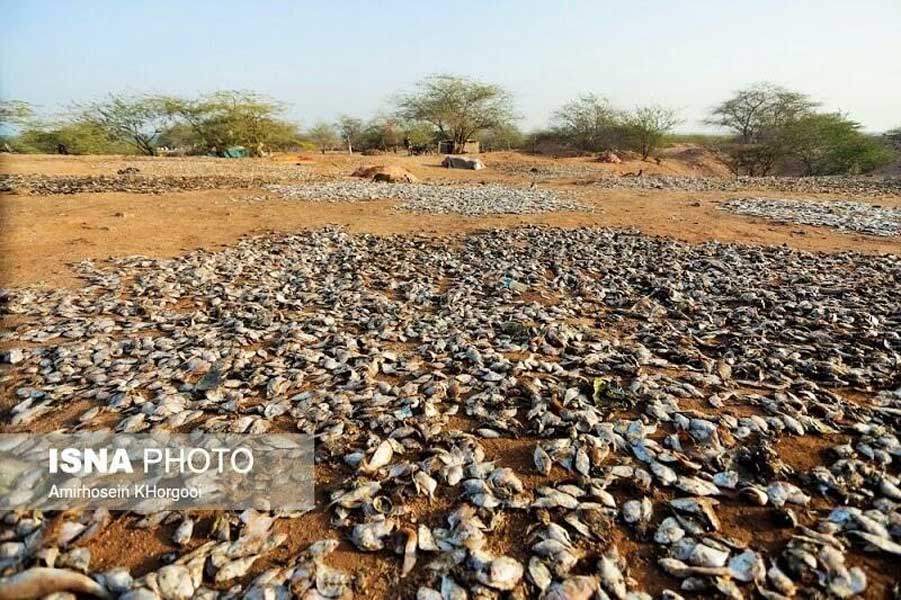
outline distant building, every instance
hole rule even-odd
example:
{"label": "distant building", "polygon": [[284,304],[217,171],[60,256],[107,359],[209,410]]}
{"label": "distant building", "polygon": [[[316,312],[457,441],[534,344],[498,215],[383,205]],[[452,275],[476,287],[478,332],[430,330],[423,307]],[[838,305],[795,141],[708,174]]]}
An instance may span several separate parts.
{"label": "distant building", "polygon": [[438,150],[439,154],[453,154],[476,153],[480,153],[480,144],[478,140],[470,139],[465,142],[461,147],[455,144],[454,140],[443,140],[438,143]]}

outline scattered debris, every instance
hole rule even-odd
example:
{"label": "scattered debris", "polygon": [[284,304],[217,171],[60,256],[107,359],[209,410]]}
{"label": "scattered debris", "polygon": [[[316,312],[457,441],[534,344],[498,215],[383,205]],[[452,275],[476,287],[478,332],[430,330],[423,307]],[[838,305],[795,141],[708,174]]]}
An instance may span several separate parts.
{"label": "scattered debris", "polygon": [[878,236],[890,237],[901,236],[901,208],[883,207],[861,202],[843,201],[823,201],[761,198],[750,198],[731,198],[722,204],[722,208],[738,214],[761,217],[779,222],[829,227],[848,232],[855,232]]}
{"label": "scattered debris", "polygon": [[266,189],[288,199],[324,202],[350,202],[383,199],[394,199],[404,201],[395,208],[412,212],[441,214],[456,213],[472,216],[492,214],[525,214],[561,211],[590,210],[585,206],[571,199],[567,199],[552,191],[533,188],[520,188],[491,184],[476,186],[420,184],[395,184],[349,180],[339,180],[319,183],[312,182],[304,185],[268,185]]}
{"label": "scattered debris", "polygon": [[[245,239],[219,252],[195,251],[174,259],[125,258],[77,267],[86,284],[79,290],[16,289],[7,291],[2,313],[18,316],[0,341],[29,347],[21,361],[4,369],[15,404],[6,418],[10,427],[26,427],[79,399],[92,405],[57,428],[112,426],[122,432],[179,429],[260,433],[289,425],[317,436],[317,463],[336,473],[323,506],[336,535],[272,561],[288,537],[271,526],[277,514],[222,514],[209,531],[174,513],[145,515],[145,527],[176,522],[175,541],[186,545],[160,568],[139,577],[108,570],[75,592],[145,600],[372,596],[350,574],[323,561],[342,538],[392,564],[380,574],[398,591],[402,577],[418,586],[405,597],[646,598],[637,569],[655,569],[678,580],[681,595],[848,597],[871,593],[878,567],[888,569],[901,543],[898,524],[901,393],[898,389],[899,319],[897,292],[901,260],[895,255],[813,254],[786,249],[714,243],[695,245],[616,230],[528,227],[449,238],[353,235],[334,229]],[[105,516],[73,510],[63,514],[8,512],[0,525],[4,566],[16,580],[57,559],[90,571],[89,557],[69,549]],[[734,521],[743,509],[785,536],[762,544]],[[32,594],[0,584],[2,600],[23,600],[63,589],[42,584]],[[630,546],[654,544],[655,559],[636,563]],[[413,507],[431,506],[428,518],[414,518]],[[794,452],[815,464],[792,463]],[[271,567],[247,577],[261,563]]]}
{"label": "scattered debris", "polygon": [[604,176],[593,181],[592,185],[608,189],[652,189],[703,192],[716,191],[727,192],[747,190],[755,190],[800,193],[820,193],[869,196],[901,196],[901,179],[866,177],[839,176],[795,177],[758,177],[740,176],[731,178],[674,176],[660,175],[647,175],[628,178]]}

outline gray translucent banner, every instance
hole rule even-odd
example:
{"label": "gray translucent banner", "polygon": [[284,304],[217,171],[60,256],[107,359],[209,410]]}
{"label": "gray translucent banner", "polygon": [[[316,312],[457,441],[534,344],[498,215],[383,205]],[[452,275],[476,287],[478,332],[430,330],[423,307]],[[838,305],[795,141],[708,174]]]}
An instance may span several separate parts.
{"label": "gray translucent banner", "polygon": [[169,433],[125,434],[106,432],[85,432],[70,434],[0,434],[0,510],[20,509],[61,510],[75,508],[101,508],[127,510],[145,513],[177,509],[277,510],[304,511],[312,509],[314,502],[313,442],[310,436],[298,434],[261,434],[257,435],[200,433],[180,434]]}

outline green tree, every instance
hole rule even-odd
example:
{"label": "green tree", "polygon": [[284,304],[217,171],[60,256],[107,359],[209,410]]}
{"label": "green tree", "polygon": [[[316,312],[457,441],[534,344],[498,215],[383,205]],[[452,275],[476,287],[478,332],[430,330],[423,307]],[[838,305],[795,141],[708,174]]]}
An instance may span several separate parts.
{"label": "green tree", "polygon": [[157,142],[159,147],[165,147],[171,149],[176,149],[191,154],[205,150],[197,133],[191,125],[182,121],[176,121],[162,132],[158,137]]}
{"label": "green tree", "polygon": [[332,125],[323,121],[319,121],[307,131],[307,136],[312,143],[324,154],[328,150],[335,148],[338,144],[340,140],[338,134]]}
{"label": "green tree", "polygon": [[401,128],[403,137],[407,139],[411,146],[416,147],[423,147],[435,142],[437,130],[432,124],[421,121],[410,121],[402,123]]}
{"label": "green tree", "polygon": [[120,141],[110,140],[106,131],[91,123],[83,121],[70,121],[42,127],[30,127],[26,128],[10,142],[16,151],[30,153],[56,153],[60,145],[64,145],[68,153],[75,154],[130,154],[136,151],[134,146]]}
{"label": "green tree", "polygon": [[660,146],[665,138],[680,121],[675,110],[657,105],[650,105],[637,108],[625,116],[625,125],[627,138],[634,149],[640,153],[642,160],[646,160],[651,153]]}
{"label": "green tree", "polygon": [[768,176],[785,154],[781,148],[772,144],[743,144],[732,142],[723,142],[712,147],[724,164],[735,174],[755,176]]}
{"label": "green tree", "polygon": [[806,95],[764,81],[734,93],[732,97],[715,106],[706,120],[707,124],[722,127],[733,131],[737,136],[739,142],[744,144],[757,143],[766,143],[765,138],[771,135],[773,131],[807,114],[811,114],[818,105]]}
{"label": "green tree", "polygon": [[897,127],[884,133],[883,136],[887,144],[892,148],[897,151],[901,151],[901,127]]}
{"label": "green tree", "polygon": [[11,100],[0,100],[0,126],[22,126],[30,124],[34,116],[34,111],[33,106],[29,103],[24,101],[9,99]]}
{"label": "green tree", "polygon": [[443,138],[454,140],[455,151],[463,148],[466,142],[479,132],[505,125],[516,120],[512,97],[503,87],[452,75],[432,75],[419,82],[413,92],[399,96],[397,106],[399,116],[405,120],[426,122],[435,127]]}
{"label": "green tree", "polygon": [[597,152],[614,149],[623,143],[623,114],[611,106],[606,99],[594,94],[585,94],[569,102],[555,112],[552,118],[552,131],[564,142],[579,150],[590,152]]}
{"label": "green tree", "polygon": [[733,141],[721,145],[720,149],[726,156],[726,162],[734,172],[755,175],[766,175],[773,171],[782,172],[793,172],[793,165],[802,164],[807,173],[821,168],[819,159],[814,158],[813,146],[819,146],[812,141],[822,137],[824,122],[821,114],[816,112],[817,103],[805,94],[768,83],[759,83],[737,92],[733,96],[715,107],[705,122],[731,130],[735,137]]}
{"label": "green tree", "polygon": [[346,146],[349,154],[353,154],[353,148],[359,145],[364,128],[363,120],[346,115],[339,116],[336,126],[340,137]]}
{"label": "green tree", "polygon": [[147,95],[135,96],[115,95],[111,94],[107,100],[74,106],[79,113],[76,119],[104,131],[110,140],[125,142],[134,146],[140,153],[152,156],[156,154],[157,139],[171,121],[171,117],[162,98]]}
{"label": "green tree", "polygon": [[480,144],[480,148],[485,151],[510,150],[519,148],[524,144],[525,137],[521,130],[514,124],[506,124],[484,131],[478,137]]}
{"label": "green tree", "polygon": [[265,96],[249,91],[227,90],[203,96],[198,99],[186,99],[170,97],[164,99],[164,106],[167,114],[188,124],[195,132],[197,145],[205,150],[220,153],[230,146],[244,146],[255,156],[261,155],[269,149],[282,149],[297,145],[299,137],[296,125],[279,117],[284,112],[284,105]]}
{"label": "green tree", "polygon": [[376,148],[382,150],[392,149],[396,151],[397,147],[401,144],[404,136],[401,125],[396,117],[385,115],[379,115],[372,119],[366,126],[362,134],[364,145],[368,148]]}
{"label": "green tree", "polygon": [[862,132],[860,124],[852,121],[840,113],[820,113],[803,116],[786,125],[781,134],[780,144],[785,150],[786,155],[799,161],[803,166],[805,175],[818,175],[855,174],[871,171],[891,161],[892,153],[886,145]]}

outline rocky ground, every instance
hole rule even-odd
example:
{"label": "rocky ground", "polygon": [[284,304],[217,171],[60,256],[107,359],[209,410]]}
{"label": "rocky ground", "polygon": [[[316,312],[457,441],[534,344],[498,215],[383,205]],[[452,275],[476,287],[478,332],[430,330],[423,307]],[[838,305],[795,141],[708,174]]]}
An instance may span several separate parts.
{"label": "rocky ground", "polygon": [[[151,196],[117,191],[66,196],[0,196],[8,210],[39,206],[45,212],[11,213],[18,234],[116,206],[123,214],[98,259],[67,243],[79,286],[13,285],[0,295],[0,401],[5,431],[300,431],[316,435],[317,507],[307,514],[206,512],[110,513],[104,510],[4,513],[0,539],[0,599],[21,599],[59,591],[136,600],[331,598],[615,598],[894,598],[900,592],[893,566],[901,550],[898,429],[901,416],[900,249],[888,238],[828,230],[830,223],[766,225],[721,209],[731,198],[720,191],[600,190],[595,186],[529,187],[530,181],[474,181],[464,173],[451,185],[396,185],[372,196],[375,184],[346,179],[279,181],[287,187],[245,190],[262,200],[247,206],[217,200],[217,189]],[[132,246],[137,219],[158,238],[200,223],[218,233],[248,216],[283,232],[260,231],[217,248],[177,251],[168,259],[152,246]],[[638,232],[629,224],[671,233],[679,217],[699,236],[690,242]],[[820,234],[832,244],[828,253],[796,249]],[[727,237],[759,236],[754,244],[712,241],[704,231]],[[849,194],[862,204],[896,205],[861,191]],[[323,166],[291,166],[290,173],[324,175]],[[221,163],[198,165],[203,177],[227,177],[213,172]],[[818,211],[816,203],[793,197],[799,211]],[[142,248],[144,256],[126,256],[121,248]],[[885,213],[866,212],[869,225]]]}

